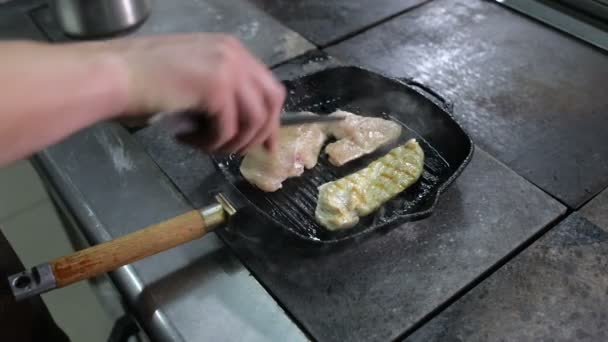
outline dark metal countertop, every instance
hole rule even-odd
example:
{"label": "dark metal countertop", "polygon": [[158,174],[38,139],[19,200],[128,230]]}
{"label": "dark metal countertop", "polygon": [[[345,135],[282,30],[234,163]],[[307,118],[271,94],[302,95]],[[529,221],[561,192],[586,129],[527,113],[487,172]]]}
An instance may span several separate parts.
{"label": "dark metal countertop", "polygon": [[[255,231],[264,229],[263,222],[259,222],[253,217],[248,218],[247,225],[239,228],[247,238],[221,235],[238,256],[268,290],[315,339],[322,341],[381,341],[394,339],[415,329],[418,323],[452,298],[473,285],[478,277],[491,269],[514,250],[525,244],[566,211],[563,206],[478,148],[469,166],[441,198],[435,214],[423,221],[405,224],[385,233],[380,233],[358,244],[323,251],[302,253],[289,244],[257,243]],[[176,144],[157,125],[137,133],[137,137],[164,171],[171,176],[179,188],[188,191],[187,196],[197,207],[209,202],[205,186],[217,183],[213,166],[206,157],[189,148]],[[186,177],[175,177],[183,167],[193,171]]]}
{"label": "dark metal countertop", "polygon": [[289,0],[250,0],[254,3],[292,29],[319,46],[326,46],[336,41],[352,35],[387,19],[426,3],[431,0],[374,0],[373,4],[368,0],[333,1],[319,0],[293,1]]}
{"label": "dark metal countertop", "polygon": [[374,68],[396,76],[411,76],[428,85],[455,102],[457,117],[473,137],[476,143],[520,174],[573,209],[577,209],[608,185],[608,145],[606,141],[608,97],[605,93],[605,83],[608,78],[608,62],[606,53],[493,2],[477,0],[435,0],[428,4],[328,49],[328,53],[349,62]]}
{"label": "dark metal countertop", "polygon": [[[445,341],[608,341],[608,278],[605,273],[608,268],[608,231],[605,226],[599,227],[579,213],[574,213],[511,261],[413,334],[408,340],[424,342]],[[603,213],[608,209],[605,200],[602,204]]]}
{"label": "dark metal countertop", "polygon": [[[536,329],[540,337],[551,337],[550,328],[562,322],[580,324],[563,334],[589,334],[598,320],[581,329],[580,322],[595,319],[587,306],[605,286],[606,278],[590,260],[594,259],[606,269],[600,254],[606,243],[597,227],[607,227],[601,196],[581,213],[567,219],[484,282],[477,283],[546,230],[566,209],[532,183],[576,209],[607,184],[603,111],[608,107],[600,85],[607,78],[608,62],[604,53],[487,1],[433,0],[326,50],[343,61],[372,67],[394,76],[414,76],[455,101],[456,115],[481,146],[469,168],[441,201],[438,212],[432,219],[394,231],[378,239],[402,241],[408,247],[388,255],[379,249],[342,252],[344,258],[377,257],[378,272],[384,270],[390,281],[399,281],[399,274],[409,275],[410,293],[390,293],[375,305],[374,289],[382,286],[380,273],[374,283],[336,279],[345,295],[373,294],[360,297],[367,306],[353,312],[355,322],[334,322],[335,336],[319,328],[330,313],[322,310],[316,319],[306,309],[307,302],[280,289],[273,294],[310,335],[327,339],[355,336],[380,339],[403,336],[422,326],[412,337],[441,339],[446,336],[486,337],[456,330],[463,311],[479,312],[472,327],[491,326],[487,320],[511,319],[513,329]],[[110,275],[133,311],[152,337],[158,340],[306,340],[306,336],[221,240],[213,235],[125,267]],[[148,147],[158,161],[168,143],[148,144],[146,134],[157,141],[163,137],[143,130],[136,138],[116,124],[100,124],[77,134],[39,154],[38,159],[59,200],[77,220],[90,242],[98,243],[183,212],[191,208],[144,149]],[[218,0],[157,2],[163,16],[156,16],[136,34],[204,30],[236,32],[267,64],[279,64],[314,47],[309,42],[245,0],[225,2]],[[544,314],[545,320],[526,320],[532,309],[544,313],[554,307],[532,300],[546,291],[548,300],[558,297],[568,285],[586,289],[567,292],[572,303],[582,305],[574,319],[560,322],[561,316]],[[286,79],[339,63],[320,52],[313,51],[280,67],[276,72]],[[507,283],[521,284],[512,295],[531,306],[497,305],[505,292],[495,286]],[[551,261],[558,266],[555,272],[531,282],[521,280],[532,270]],[[48,20],[48,11],[44,8],[34,16],[50,39],[63,40]],[[353,32],[391,16],[385,12],[369,16],[359,13],[360,20],[347,30]],[[328,12],[323,24],[329,37],[349,36],[342,28],[332,28],[333,13]],[[252,271],[262,274],[260,259],[272,257],[258,252],[245,260]],[[336,298],[335,306],[347,301],[322,293],[309,299],[313,304]],[[285,260],[285,276],[307,285]],[[568,249],[568,244],[588,242],[590,233],[594,239],[592,248]],[[36,26],[27,22],[20,36],[35,38]],[[571,268],[570,253],[574,253],[586,267]],[[435,236],[432,244],[415,246],[420,236]],[[252,250],[245,242],[232,247],[242,255]],[[568,272],[575,273],[576,281],[560,275]],[[546,290],[542,281],[549,280],[555,285]],[[165,162],[178,163],[178,158],[165,157]],[[523,312],[523,319],[513,318],[513,312]],[[387,262],[392,257],[402,258],[398,264]],[[377,320],[367,320],[369,313],[378,314]],[[556,253],[547,262],[547,249]],[[483,311],[489,306],[497,306],[494,311]],[[566,247],[550,249],[551,243]],[[382,329],[373,330],[382,319]],[[513,337],[505,330],[494,331]],[[268,2],[280,7],[280,0]],[[396,6],[394,14],[406,8]],[[350,11],[366,11],[355,6]],[[464,298],[457,298],[472,288]]]}

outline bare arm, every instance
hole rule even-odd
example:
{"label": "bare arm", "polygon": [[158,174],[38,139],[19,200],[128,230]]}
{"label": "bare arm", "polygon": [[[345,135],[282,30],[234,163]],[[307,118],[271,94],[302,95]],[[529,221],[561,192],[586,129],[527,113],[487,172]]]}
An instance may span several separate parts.
{"label": "bare arm", "polygon": [[94,44],[52,45],[28,42],[0,42],[0,165],[30,154],[65,137],[71,133],[95,122],[122,113],[127,106],[127,78],[118,60],[111,55],[97,52]]}
{"label": "bare arm", "polygon": [[285,90],[268,69],[254,57],[235,39],[226,35],[201,33],[114,40],[110,41],[53,45],[29,42],[12,42],[0,43],[0,165],[24,157],[64,138],[73,132],[99,121],[121,116],[141,116],[166,111],[194,110],[209,113],[210,135],[189,137],[188,142],[207,152],[243,152],[256,145],[263,143],[270,148],[276,144],[276,135],[279,125],[279,115],[285,95]]}

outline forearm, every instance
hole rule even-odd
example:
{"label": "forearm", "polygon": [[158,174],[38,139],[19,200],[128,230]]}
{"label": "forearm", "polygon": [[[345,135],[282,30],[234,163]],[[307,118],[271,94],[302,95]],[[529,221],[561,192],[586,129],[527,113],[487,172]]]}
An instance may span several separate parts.
{"label": "forearm", "polygon": [[0,165],[25,157],[48,145],[59,141],[74,132],[98,121],[110,118],[119,114],[125,109],[127,102],[128,77],[121,63],[113,56],[104,52],[103,43],[87,43],[63,45],[53,45],[25,42],[7,42],[0,45]]}

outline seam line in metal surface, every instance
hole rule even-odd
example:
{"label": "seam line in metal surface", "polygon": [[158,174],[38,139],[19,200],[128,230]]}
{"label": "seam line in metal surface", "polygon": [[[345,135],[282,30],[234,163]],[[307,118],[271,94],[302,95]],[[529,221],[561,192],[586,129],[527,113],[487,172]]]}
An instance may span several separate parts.
{"label": "seam line in metal surface", "polygon": [[300,321],[296,319],[295,315],[288,310],[286,306],[282,304],[279,300],[272,292],[269,287],[265,285],[263,281],[252,271],[244,260],[240,258],[239,254],[235,252],[231,246],[222,236],[222,234],[215,234],[226,246],[237,260],[238,260],[249,273],[264,290],[274,301],[276,305],[280,308],[293,324],[301,331],[304,336],[312,341],[318,341],[313,335]]}
{"label": "seam line in metal surface", "polygon": [[581,210],[587,205],[599,196],[605,191],[608,189],[608,183],[604,183],[600,188],[599,190],[590,194],[589,198],[588,198],[581,203],[575,210]]}
{"label": "seam line in metal surface", "polygon": [[439,305],[404,332],[395,339],[395,341],[402,341],[404,340],[440,314],[494,274],[504,266],[523,252],[571,215],[576,211],[566,208],[565,212],[559,215],[525,241],[501,258],[469,283],[463,287],[443,303]]}
{"label": "seam line in metal surface", "polygon": [[482,0],[501,7],[514,14],[528,19],[537,23],[550,30],[567,38],[571,39],[606,55],[606,48],[603,44],[590,41],[587,37],[582,36],[578,33],[569,31],[569,30],[558,26],[547,21],[547,18],[538,16],[537,14],[526,13],[521,9],[507,2],[500,2],[497,0]]}
{"label": "seam line in metal surface", "polygon": [[[269,69],[275,69],[288,64],[292,62],[296,61],[300,58],[304,57],[308,54],[315,51],[319,52],[323,51],[317,47],[314,49],[308,50],[302,53],[283,61],[279,62],[276,63],[270,66],[269,65]],[[334,58],[333,56],[327,55],[327,56]]]}
{"label": "seam line in metal surface", "polygon": [[371,23],[363,27],[351,32],[347,33],[324,44],[317,44],[313,42],[319,49],[323,50],[337,44],[364,33],[393,19],[411,11],[413,11],[433,1],[434,0],[427,0],[408,8],[393,14],[389,15]]}
{"label": "seam line in metal surface", "polygon": [[[21,208],[14,211],[13,211],[5,216],[1,216],[0,218],[0,222],[6,224],[7,222],[12,220],[27,212],[35,209],[50,201],[50,198],[46,197],[45,198],[41,198],[34,201],[24,207]],[[46,188],[44,191],[45,191],[46,194]]]}
{"label": "seam line in metal surface", "polygon": [[35,19],[34,13],[45,8],[49,8],[47,4],[44,4],[37,6],[26,11],[26,17],[29,19],[39,32],[43,38],[44,38],[50,43],[54,43],[56,42],[53,38],[36,18]]}

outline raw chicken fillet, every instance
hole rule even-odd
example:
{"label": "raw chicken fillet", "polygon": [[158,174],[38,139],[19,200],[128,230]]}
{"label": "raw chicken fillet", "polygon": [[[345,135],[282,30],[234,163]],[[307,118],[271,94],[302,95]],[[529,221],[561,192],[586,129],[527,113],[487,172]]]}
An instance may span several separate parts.
{"label": "raw chicken fillet", "polygon": [[367,154],[371,153],[380,147],[395,141],[401,135],[402,129],[400,125],[392,121],[380,118],[360,116],[340,110],[330,114],[335,115],[346,116],[345,120],[330,125],[329,129],[331,134],[338,140],[327,145],[325,151],[328,155],[331,163],[336,166],[341,166],[348,162]]}
{"label": "raw chicken fillet", "polygon": [[256,147],[249,152],[244,158],[240,167],[241,174],[251,183],[255,185],[262,190],[268,192],[273,192],[281,188],[284,180],[290,177],[296,177],[301,175],[305,169],[310,169],[316,165],[320,151],[327,137],[323,126],[319,124],[307,124],[309,125],[294,126],[281,128],[279,133],[278,148],[274,154],[271,154],[262,147]]}
{"label": "raw chicken fillet", "polygon": [[256,147],[246,155],[240,167],[241,174],[251,183],[266,192],[274,192],[282,187],[282,182],[288,178],[300,176],[307,169],[313,168],[317,162],[320,151],[324,143],[330,135],[335,136],[338,140],[328,145],[325,150],[329,157],[330,162],[334,165],[339,166],[372,152],[380,147],[396,140],[401,133],[401,127],[392,121],[379,118],[359,116],[348,112],[339,110],[329,115],[342,115],[347,118],[337,123],[327,124],[308,124],[281,128],[279,134],[279,150],[273,156],[261,147]]}

